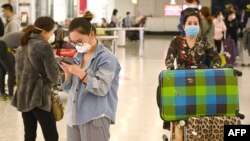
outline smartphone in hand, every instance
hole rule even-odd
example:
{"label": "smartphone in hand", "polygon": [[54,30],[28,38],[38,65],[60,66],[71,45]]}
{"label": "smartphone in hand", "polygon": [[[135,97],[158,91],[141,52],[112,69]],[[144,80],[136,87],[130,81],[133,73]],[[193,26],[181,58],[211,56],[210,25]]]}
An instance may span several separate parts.
{"label": "smartphone in hand", "polygon": [[62,63],[62,62],[70,65],[76,64],[74,62],[70,60],[63,59],[59,62]]}
{"label": "smartphone in hand", "polygon": [[70,65],[76,64],[80,64],[72,58],[68,57],[59,57],[61,58],[56,58],[57,61],[60,65],[62,62]]}

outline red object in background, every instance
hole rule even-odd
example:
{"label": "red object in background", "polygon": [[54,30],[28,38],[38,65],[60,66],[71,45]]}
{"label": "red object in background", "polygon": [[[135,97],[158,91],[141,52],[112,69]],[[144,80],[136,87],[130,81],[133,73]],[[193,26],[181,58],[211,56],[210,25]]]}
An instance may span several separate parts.
{"label": "red object in background", "polygon": [[75,56],[76,52],[77,52],[76,49],[56,49],[56,55],[63,57],[71,57],[71,58]]}
{"label": "red object in background", "polygon": [[87,0],[79,0],[79,12],[80,14],[84,14],[84,13],[87,8]]}

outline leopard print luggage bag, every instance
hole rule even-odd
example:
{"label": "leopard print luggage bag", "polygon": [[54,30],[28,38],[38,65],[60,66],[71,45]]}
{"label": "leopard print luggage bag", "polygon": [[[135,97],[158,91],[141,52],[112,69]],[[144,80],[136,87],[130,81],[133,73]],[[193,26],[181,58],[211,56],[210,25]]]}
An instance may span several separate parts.
{"label": "leopard print luggage bag", "polygon": [[237,117],[216,116],[215,116],[204,116],[206,117],[201,117],[199,118],[195,117],[191,117],[188,119],[187,126],[185,132],[185,134],[187,141],[223,141],[224,139],[224,125],[236,125],[240,124],[240,119]]}

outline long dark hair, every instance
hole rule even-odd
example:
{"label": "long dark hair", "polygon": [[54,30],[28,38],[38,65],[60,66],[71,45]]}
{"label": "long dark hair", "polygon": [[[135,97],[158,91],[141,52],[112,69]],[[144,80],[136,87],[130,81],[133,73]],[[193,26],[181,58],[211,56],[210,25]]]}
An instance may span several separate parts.
{"label": "long dark hair", "polygon": [[69,26],[69,32],[76,31],[84,35],[89,35],[91,31],[95,33],[93,34],[96,34],[96,30],[95,26],[94,26],[90,23],[93,18],[93,15],[90,11],[89,13],[84,15],[84,17],[82,17],[74,18],[71,22]]}
{"label": "long dark hair", "polygon": [[213,19],[210,13],[210,9],[207,7],[202,7],[200,11],[201,13],[205,18],[209,24],[209,25],[214,23],[212,23],[213,21]]}
{"label": "long dark hair", "polygon": [[27,45],[30,38],[30,36],[32,33],[36,34],[40,34],[43,30],[48,32],[52,30],[53,28],[54,30],[54,27],[55,23],[53,19],[49,17],[40,17],[38,18],[37,18],[34,24],[35,25],[30,25],[25,29],[23,30],[24,34],[21,38],[20,41],[21,46],[25,46]]}

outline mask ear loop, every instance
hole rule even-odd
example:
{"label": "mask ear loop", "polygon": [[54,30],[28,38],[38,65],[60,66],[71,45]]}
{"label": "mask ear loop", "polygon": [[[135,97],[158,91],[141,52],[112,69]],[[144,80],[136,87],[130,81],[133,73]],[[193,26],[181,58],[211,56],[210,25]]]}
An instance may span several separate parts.
{"label": "mask ear loop", "polygon": [[44,32],[46,31],[38,27],[34,26],[34,28],[39,30],[43,32]]}
{"label": "mask ear loop", "polygon": [[89,36],[92,34],[92,24],[90,30],[88,37]]}
{"label": "mask ear loop", "polygon": [[[90,30],[90,31],[88,35],[88,42],[86,43],[89,43],[91,32],[92,34],[92,24]],[[85,43],[84,42],[84,44],[85,44]]]}
{"label": "mask ear loop", "polygon": [[[93,29],[92,24],[91,27],[89,35],[89,40],[90,38],[91,33],[92,35]],[[92,44],[95,45],[97,41],[96,36],[95,39],[96,39],[94,44]],[[91,46],[92,46],[92,45],[91,45]]]}
{"label": "mask ear loop", "polygon": [[44,30],[35,26],[36,27],[33,27],[37,29],[42,31]]}

